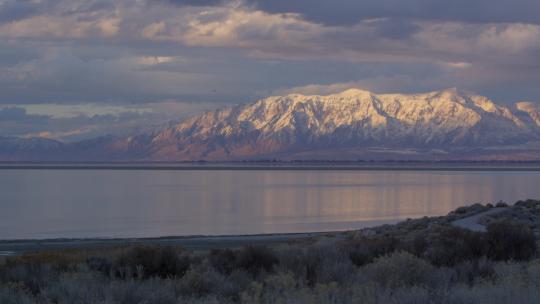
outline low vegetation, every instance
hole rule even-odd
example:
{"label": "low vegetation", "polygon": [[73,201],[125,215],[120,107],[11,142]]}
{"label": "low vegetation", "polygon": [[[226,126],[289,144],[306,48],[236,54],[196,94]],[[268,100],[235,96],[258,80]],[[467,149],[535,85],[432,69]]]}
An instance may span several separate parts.
{"label": "low vegetation", "polygon": [[[539,201],[526,201],[505,209],[495,217],[486,220],[487,232],[475,232],[453,226],[451,221],[497,207],[477,205],[459,209],[444,217],[417,219],[360,231],[330,235],[269,246],[249,246],[241,248],[224,248],[207,251],[189,251],[173,246],[145,246],[30,253],[0,260],[0,303],[242,303],[536,303],[540,297],[540,258],[537,251],[536,223],[529,219],[540,207]],[[521,216],[528,211],[530,216]]]}

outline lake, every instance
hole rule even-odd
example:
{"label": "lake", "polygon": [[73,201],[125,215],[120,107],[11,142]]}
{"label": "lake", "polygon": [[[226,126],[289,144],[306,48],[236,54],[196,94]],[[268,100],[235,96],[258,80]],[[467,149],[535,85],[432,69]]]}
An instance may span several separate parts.
{"label": "lake", "polygon": [[479,202],[486,203],[502,200],[509,202],[529,198],[540,198],[540,172],[467,170],[459,171],[435,170],[319,170],[315,168],[308,170],[157,170],[81,169],[4,169],[0,170],[0,239],[110,237],[143,237],[197,235],[224,235],[348,230],[424,216],[443,215],[460,206]]}

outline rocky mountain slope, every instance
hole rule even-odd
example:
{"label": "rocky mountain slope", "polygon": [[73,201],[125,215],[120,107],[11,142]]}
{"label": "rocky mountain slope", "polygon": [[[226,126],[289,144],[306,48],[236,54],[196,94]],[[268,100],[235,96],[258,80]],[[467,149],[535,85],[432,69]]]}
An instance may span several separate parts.
{"label": "rocky mountain slope", "polygon": [[[282,156],[305,153],[316,155],[316,151],[325,151],[339,160],[339,151],[358,151],[372,149],[427,151],[439,150],[443,153],[481,149],[488,147],[524,145],[537,141],[540,137],[540,110],[531,103],[518,103],[514,109],[495,104],[486,97],[461,92],[455,89],[413,95],[391,94],[375,94],[367,91],[352,89],[338,94],[323,96],[307,96],[296,94],[267,98],[251,104],[225,108],[193,117],[153,135],[150,141],[143,143],[148,145],[147,156],[158,159],[240,159],[244,158]],[[125,145],[142,145],[137,138],[126,139]]]}
{"label": "rocky mountain slope", "polygon": [[511,106],[498,105],[485,97],[453,89],[419,94],[375,94],[365,90],[352,89],[340,93],[326,96],[293,94],[266,98],[251,104],[227,107],[189,118],[177,124],[151,134],[141,134],[124,138],[107,138],[62,146],[58,155],[92,158],[168,160],[232,160],[277,158],[284,159],[394,159],[454,158],[521,159],[540,159],[540,107],[532,103],[521,102]]}

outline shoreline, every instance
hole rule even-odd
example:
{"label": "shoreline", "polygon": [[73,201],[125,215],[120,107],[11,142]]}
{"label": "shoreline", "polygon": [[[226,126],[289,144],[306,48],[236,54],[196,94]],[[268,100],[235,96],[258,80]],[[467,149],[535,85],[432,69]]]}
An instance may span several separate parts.
{"label": "shoreline", "polygon": [[492,172],[497,171],[506,172],[510,171],[529,172],[540,172],[540,163],[536,162],[526,163],[379,163],[375,162],[373,163],[254,163],[212,163],[208,164],[186,163],[120,163],[116,164],[110,163],[31,163],[0,163],[0,170],[106,170],[145,171],[149,170],[154,171],[263,171],[382,171],[454,171],[458,172],[471,171],[487,171]]}
{"label": "shoreline", "polygon": [[135,238],[64,238],[42,239],[32,239],[0,240],[0,256],[12,256],[32,252],[46,251],[53,250],[102,248],[107,247],[138,245],[172,245],[181,246],[187,249],[194,250],[206,250],[215,248],[232,247],[239,247],[252,244],[268,244],[319,237],[329,235],[333,236],[353,231],[354,230],[348,230],[344,231],[318,232],[294,233],[278,233],[246,235],[219,235],[215,236],[209,235],[176,236],[151,237]]}
{"label": "shoreline", "polygon": [[[540,201],[535,200],[517,201],[512,205],[503,204],[494,206],[490,204],[486,205],[478,204],[460,207],[445,215],[435,216],[427,216],[403,219],[392,223],[384,223],[357,229],[334,231],[325,231],[255,234],[231,235],[200,235],[178,236],[144,237],[97,238],[61,238],[39,239],[12,239],[0,240],[0,257],[6,257],[39,252],[49,251],[101,249],[139,245],[178,246],[194,251],[205,251],[213,249],[234,248],[250,245],[265,245],[283,244],[288,242],[318,240],[325,238],[336,240],[345,240],[348,236],[359,235],[386,234],[402,227],[421,225],[428,223],[449,225],[472,231],[485,232],[486,218],[496,218],[502,215],[511,218],[517,217],[522,221],[535,223],[540,220],[536,213],[537,206],[540,211]],[[534,223],[535,232],[540,239],[540,225]]]}

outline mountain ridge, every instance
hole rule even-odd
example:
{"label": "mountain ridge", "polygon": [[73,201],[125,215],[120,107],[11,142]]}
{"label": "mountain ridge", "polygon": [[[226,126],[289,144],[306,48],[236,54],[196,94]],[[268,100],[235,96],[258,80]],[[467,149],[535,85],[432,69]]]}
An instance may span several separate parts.
{"label": "mountain ridge", "polygon": [[[365,90],[353,89],[330,95],[312,95],[292,94],[263,98],[253,103],[221,108],[188,118],[159,131],[120,138],[108,138],[89,145],[81,143],[63,144],[57,155],[65,158],[98,159],[158,160],[173,161],[206,160],[248,160],[268,158],[290,159],[316,157],[327,159],[340,159],[346,157],[371,159],[381,157],[401,159],[422,158],[482,157],[483,151],[490,155],[503,154],[502,159],[515,152],[520,158],[539,159],[540,125],[540,107],[531,102],[519,102],[511,106],[500,105],[483,96],[453,88],[445,90],[414,94],[377,94]],[[86,152],[78,151],[78,146],[85,146]]]}

